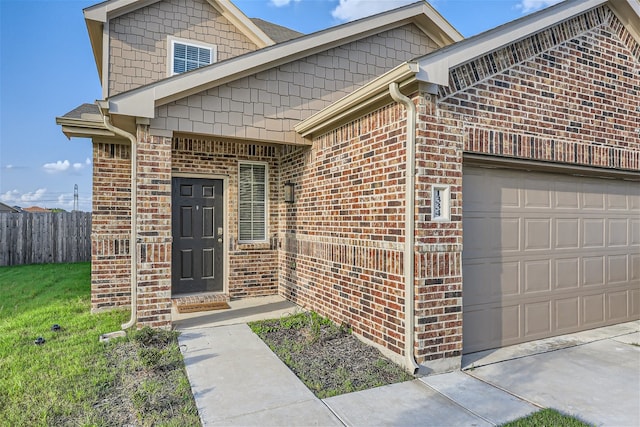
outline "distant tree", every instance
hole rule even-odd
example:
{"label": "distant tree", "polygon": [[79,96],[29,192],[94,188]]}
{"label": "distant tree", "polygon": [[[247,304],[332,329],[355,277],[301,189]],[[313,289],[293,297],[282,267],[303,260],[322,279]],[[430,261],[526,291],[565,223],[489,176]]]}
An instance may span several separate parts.
{"label": "distant tree", "polygon": [[55,213],[68,212],[65,209],[59,208],[53,208],[52,207],[51,212]]}

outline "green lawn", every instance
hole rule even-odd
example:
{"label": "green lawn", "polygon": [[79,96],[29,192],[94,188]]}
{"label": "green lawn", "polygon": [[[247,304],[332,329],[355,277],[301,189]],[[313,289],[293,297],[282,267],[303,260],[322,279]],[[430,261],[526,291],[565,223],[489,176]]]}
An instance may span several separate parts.
{"label": "green lawn", "polygon": [[569,416],[552,409],[544,409],[530,415],[503,425],[503,427],[589,427],[590,425],[574,417]]}
{"label": "green lawn", "polygon": [[[114,411],[128,411],[121,399],[110,403],[109,397],[122,389],[124,369],[121,365],[126,365],[127,371],[139,378],[144,373],[144,381],[140,380],[141,385],[153,383],[153,367],[146,361],[124,360],[124,345],[134,349],[127,353],[146,355],[154,351],[159,354],[153,361],[160,363],[161,358],[173,360],[171,366],[181,377],[176,378],[176,384],[181,384],[179,392],[187,408],[179,408],[180,416],[172,421],[172,425],[191,425],[199,423],[176,340],[176,334],[165,334],[161,349],[142,348],[149,340],[148,336],[142,340],[131,334],[126,338],[106,344],[99,342],[99,336],[104,333],[120,330],[120,326],[128,317],[128,311],[110,311],[94,315],[90,314],[90,263],[0,267],[0,426],[29,426],[71,424],[82,425],[107,425],[104,414]],[[138,425],[151,425],[158,421],[158,416],[143,405],[129,405]],[[39,346],[33,342],[39,337],[44,337],[45,343]],[[129,390],[140,401],[141,391]],[[53,324],[60,324],[61,331],[51,331]],[[131,342],[142,342],[136,347],[131,347]]]}

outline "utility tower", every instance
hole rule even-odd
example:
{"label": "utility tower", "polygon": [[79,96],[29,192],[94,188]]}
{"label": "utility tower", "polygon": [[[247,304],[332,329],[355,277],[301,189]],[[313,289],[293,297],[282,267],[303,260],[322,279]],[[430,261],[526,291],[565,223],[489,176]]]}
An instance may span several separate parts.
{"label": "utility tower", "polygon": [[76,211],[78,210],[78,186],[76,183],[74,186],[74,205],[73,210]]}

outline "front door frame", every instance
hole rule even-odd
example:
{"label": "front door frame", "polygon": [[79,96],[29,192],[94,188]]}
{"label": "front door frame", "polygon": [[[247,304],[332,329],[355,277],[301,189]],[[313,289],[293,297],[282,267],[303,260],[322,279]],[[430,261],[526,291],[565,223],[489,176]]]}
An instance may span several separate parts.
{"label": "front door frame", "polygon": [[[172,172],[171,177],[176,178],[207,179],[222,180],[223,190],[223,225],[224,229],[223,242],[223,279],[223,294],[229,295],[229,240],[231,237],[229,231],[228,210],[229,202],[229,175],[213,174],[185,173],[177,172]],[[173,204],[173,193],[171,199]],[[173,269],[171,273],[173,276]]]}

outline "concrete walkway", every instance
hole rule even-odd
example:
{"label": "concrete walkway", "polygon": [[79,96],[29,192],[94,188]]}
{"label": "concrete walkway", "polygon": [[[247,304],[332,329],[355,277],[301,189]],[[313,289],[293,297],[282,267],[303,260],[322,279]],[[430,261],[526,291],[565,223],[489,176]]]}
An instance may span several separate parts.
{"label": "concrete walkway", "polygon": [[[316,398],[246,325],[245,318],[270,318],[296,311],[296,307],[273,297],[265,301],[274,311],[265,310],[265,305],[236,307],[240,312],[235,318],[228,312],[207,314],[198,320],[194,315],[177,324],[182,333],[179,339],[197,406],[204,426],[226,425],[261,426],[415,426],[485,426],[498,425],[524,416],[544,407],[551,407],[579,416],[587,422],[598,425],[640,425],[640,322],[633,322],[615,327],[607,332],[606,327],[592,332],[593,342],[583,335],[579,345],[559,350],[524,354],[525,350],[513,347],[506,353],[502,350],[473,358],[473,369],[426,377],[416,380],[343,395],[321,400]],[[509,360],[497,360],[501,351]],[[568,338],[559,336],[558,343]]]}

